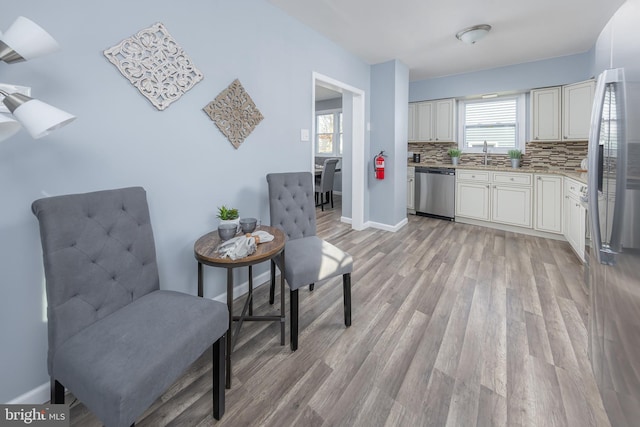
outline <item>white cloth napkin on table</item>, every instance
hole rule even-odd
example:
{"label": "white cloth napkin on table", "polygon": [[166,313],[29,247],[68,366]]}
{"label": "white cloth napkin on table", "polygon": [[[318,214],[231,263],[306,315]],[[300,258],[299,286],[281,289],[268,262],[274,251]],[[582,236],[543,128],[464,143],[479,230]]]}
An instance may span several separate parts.
{"label": "white cloth napkin on table", "polygon": [[217,250],[222,257],[228,257],[233,260],[241,259],[252,254],[256,251],[257,246],[256,239],[260,243],[268,242],[273,240],[274,236],[267,232],[259,230],[254,232],[249,235],[244,235],[232,238],[220,244]]}

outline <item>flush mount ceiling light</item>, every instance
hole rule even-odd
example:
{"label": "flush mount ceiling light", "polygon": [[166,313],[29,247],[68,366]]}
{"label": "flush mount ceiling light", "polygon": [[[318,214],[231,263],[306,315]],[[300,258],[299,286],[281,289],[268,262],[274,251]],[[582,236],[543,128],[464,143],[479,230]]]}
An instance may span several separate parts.
{"label": "flush mount ceiling light", "polygon": [[492,27],[486,24],[480,24],[482,25],[477,25],[464,29],[460,31],[456,34],[456,38],[468,44],[475,44],[479,40],[483,38],[488,34]]}

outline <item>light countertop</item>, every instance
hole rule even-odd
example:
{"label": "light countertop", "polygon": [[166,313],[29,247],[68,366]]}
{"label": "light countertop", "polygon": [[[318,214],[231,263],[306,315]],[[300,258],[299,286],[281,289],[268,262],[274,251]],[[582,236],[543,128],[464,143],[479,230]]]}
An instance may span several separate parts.
{"label": "light countertop", "polygon": [[485,166],[481,165],[464,165],[466,164],[453,165],[449,163],[416,163],[409,161],[407,166],[414,167],[438,167],[458,169],[479,170],[484,170],[505,172],[528,173],[549,174],[565,176],[584,184],[587,184],[587,173],[583,172],[549,168],[545,169],[537,168],[514,168],[502,166],[490,165]]}

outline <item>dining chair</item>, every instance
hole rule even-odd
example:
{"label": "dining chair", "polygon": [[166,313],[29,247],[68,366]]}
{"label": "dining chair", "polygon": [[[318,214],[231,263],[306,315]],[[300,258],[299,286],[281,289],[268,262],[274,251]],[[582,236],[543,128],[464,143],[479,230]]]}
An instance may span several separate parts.
{"label": "dining chair", "polygon": [[51,403],[63,404],[65,387],[107,426],[129,426],[209,348],[213,348],[213,417],[219,420],[224,413],[225,334],[228,327],[228,310],[226,304],[184,293],[160,289],[155,247],[145,190],[140,187],[126,188],[43,198],[32,203],[32,210],[39,222],[46,284],[48,327],[48,370],[51,380]]}
{"label": "dining chair", "polygon": [[[330,201],[332,209],[334,206],[333,191],[336,169],[339,159],[333,158],[329,158],[324,161],[322,172],[319,178],[316,176],[315,185],[315,197],[316,205],[318,205],[318,199],[322,211],[324,211],[324,204]],[[327,196],[327,201],[323,200],[325,195]]]}
{"label": "dining chair", "polygon": [[275,269],[276,263],[290,288],[290,334],[291,348],[294,352],[298,347],[298,322],[299,300],[298,291],[300,287],[317,283],[335,277],[342,276],[343,290],[344,320],[346,327],[351,326],[351,275],[353,268],[353,260],[352,256],[320,238],[316,234],[316,217],[313,193],[313,175],[309,172],[293,172],[267,174],[271,226],[281,229],[285,234],[287,239],[284,252],[286,260],[283,270],[281,259],[276,257],[271,264],[270,303],[274,304],[275,280]]}

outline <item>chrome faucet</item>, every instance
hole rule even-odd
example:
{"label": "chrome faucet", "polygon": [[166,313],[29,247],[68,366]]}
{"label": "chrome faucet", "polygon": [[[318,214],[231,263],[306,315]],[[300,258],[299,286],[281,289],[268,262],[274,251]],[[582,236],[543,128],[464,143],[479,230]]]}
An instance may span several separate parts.
{"label": "chrome faucet", "polygon": [[484,165],[487,166],[488,164],[488,145],[486,140],[485,140],[483,145],[484,159]]}

